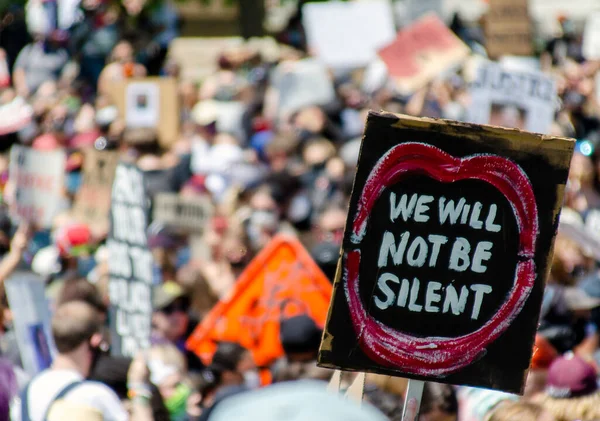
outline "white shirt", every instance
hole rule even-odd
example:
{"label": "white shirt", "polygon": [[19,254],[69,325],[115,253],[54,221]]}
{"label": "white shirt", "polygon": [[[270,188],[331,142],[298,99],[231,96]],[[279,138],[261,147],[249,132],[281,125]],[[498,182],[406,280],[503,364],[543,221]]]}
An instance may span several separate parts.
{"label": "white shirt", "polygon": [[[43,418],[47,411],[50,403],[59,392],[70,383],[84,380],[80,374],[71,370],[61,370],[47,369],[35,377],[30,384],[28,394],[28,407],[31,421],[45,421]],[[103,415],[103,421],[128,421],[128,415],[116,394],[106,385],[96,382],[86,381],[67,393],[63,400],[83,405],[99,410]],[[21,421],[21,402],[16,399],[11,407],[11,421]]]}

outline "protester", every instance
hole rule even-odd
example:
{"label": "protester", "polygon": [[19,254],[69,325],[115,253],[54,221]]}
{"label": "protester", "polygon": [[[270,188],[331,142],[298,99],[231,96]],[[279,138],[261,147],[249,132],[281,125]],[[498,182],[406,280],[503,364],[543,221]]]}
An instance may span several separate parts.
{"label": "protester", "polygon": [[83,380],[89,375],[102,340],[98,318],[93,307],[84,302],[73,301],[58,308],[53,316],[52,325],[52,332],[58,353],[51,368],[44,371],[34,378],[24,391],[20,401],[15,402],[11,411],[11,419],[16,420],[44,420],[55,402],[61,399],[70,400],[79,404],[84,404],[101,412],[104,420],[153,420],[149,404],[148,370],[143,360],[135,361],[129,372],[128,381],[133,399],[131,419],[114,392],[104,385]]}
{"label": "protester", "polygon": [[549,367],[545,392],[534,400],[554,416],[557,421],[592,421],[600,418],[600,407],[598,403],[600,399],[600,392],[598,391],[597,372],[593,366],[579,357],[569,354],[567,356],[556,359]]}

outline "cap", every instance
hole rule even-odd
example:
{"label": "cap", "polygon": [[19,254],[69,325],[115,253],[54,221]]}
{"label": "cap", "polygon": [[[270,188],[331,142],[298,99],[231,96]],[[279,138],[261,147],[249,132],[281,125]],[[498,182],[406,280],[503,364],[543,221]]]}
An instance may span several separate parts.
{"label": "cap", "polygon": [[567,398],[584,396],[596,392],[598,388],[595,368],[580,357],[570,353],[555,360],[549,367],[545,392],[549,396],[555,398]]}
{"label": "cap", "polygon": [[202,126],[206,126],[217,122],[219,115],[219,108],[216,102],[210,100],[206,100],[200,102],[193,107],[191,114],[192,120],[198,125]]}
{"label": "cap", "polygon": [[49,151],[54,150],[60,147],[58,140],[54,135],[50,134],[43,134],[35,139],[32,144],[32,148],[36,150],[43,151]]}
{"label": "cap", "polygon": [[168,306],[176,300],[176,299],[184,296],[185,292],[183,288],[176,283],[171,281],[168,281],[154,288],[153,305],[154,309],[159,310],[164,308]]}
{"label": "cap", "polygon": [[89,247],[91,242],[92,236],[90,228],[86,224],[80,223],[72,223],[58,230],[55,235],[55,242],[61,256],[70,257],[75,257],[85,252],[90,252]]}
{"label": "cap", "polygon": [[298,315],[281,321],[280,326],[280,338],[282,346],[286,354],[303,353],[312,352],[317,353],[321,341],[322,331],[308,315]]}
{"label": "cap", "polygon": [[580,310],[590,310],[600,306],[600,298],[594,297],[588,294],[584,289],[577,287],[564,287],[564,299],[568,308],[575,311]]}

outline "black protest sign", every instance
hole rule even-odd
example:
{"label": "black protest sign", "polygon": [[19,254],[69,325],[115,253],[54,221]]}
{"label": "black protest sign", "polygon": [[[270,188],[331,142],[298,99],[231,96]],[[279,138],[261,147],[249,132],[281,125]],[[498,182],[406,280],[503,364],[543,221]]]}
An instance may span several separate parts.
{"label": "black protest sign", "polygon": [[535,331],[573,145],[570,140],[493,127],[370,112],[361,150],[329,316],[319,356],[320,366],[404,376],[454,384],[486,387],[513,392],[521,391],[530,360]]}
{"label": "black protest sign", "polygon": [[112,192],[111,215],[111,227],[107,244],[109,252],[109,290],[111,305],[110,317],[111,329],[111,350],[113,355],[134,356],[138,351],[149,347],[152,307],[153,257],[147,245],[147,230],[149,214],[149,201],[145,190],[143,174],[135,165],[119,164],[116,170]]}

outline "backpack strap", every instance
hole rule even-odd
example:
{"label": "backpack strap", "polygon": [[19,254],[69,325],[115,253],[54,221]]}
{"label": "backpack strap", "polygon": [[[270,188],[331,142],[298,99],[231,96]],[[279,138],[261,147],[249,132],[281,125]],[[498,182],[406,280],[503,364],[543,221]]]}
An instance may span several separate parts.
{"label": "backpack strap", "polygon": [[58,393],[52,400],[49,404],[45,412],[43,419],[43,421],[47,421],[48,416],[53,404],[57,401],[65,397],[65,395],[69,393],[69,392],[83,383],[83,381],[75,381],[73,382],[68,384],[62,389],[58,392]]}
{"label": "backpack strap", "polygon": [[[68,384],[58,392],[56,396],[51,400],[44,414],[43,421],[46,421],[50,410],[52,406],[56,401],[61,399],[68,393],[76,387],[83,383],[82,381],[75,381]],[[21,395],[21,421],[31,421],[29,410],[28,400],[29,396],[29,389],[32,382],[30,382],[23,391]]]}

